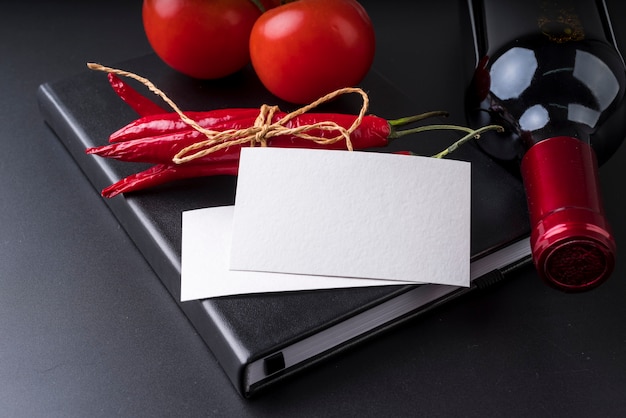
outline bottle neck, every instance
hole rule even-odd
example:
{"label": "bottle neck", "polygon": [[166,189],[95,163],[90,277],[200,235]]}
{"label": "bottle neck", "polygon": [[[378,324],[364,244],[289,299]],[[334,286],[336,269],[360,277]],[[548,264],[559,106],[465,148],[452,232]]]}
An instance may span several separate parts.
{"label": "bottle neck", "polygon": [[607,279],[613,270],[615,259],[615,242],[605,215],[600,197],[597,162],[592,148],[576,139],[568,137],[556,137],[545,140],[531,148],[522,161],[521,170],[527,195],[531,227],[530,239],[533,258],[539,274],[549,284],[566,291],[582,291],[595,287]]}
{"label": "bottle neck", "polygon": [[[540,142],[557,137],[567,137],[576,139],[587,145],[591,145],[590,135],[591,131],[590,126],[564,118],[553,118],[546,123],[541,127],[537,129],[521,129],[519,133],[519,139],[522,150],[522,156],[532,147]],[[548,110],[544,109],[532,109],[528,110],[531,112],[535,110],[542,113],[549,114]],[[521,123],[525,122],[522,119]]]}

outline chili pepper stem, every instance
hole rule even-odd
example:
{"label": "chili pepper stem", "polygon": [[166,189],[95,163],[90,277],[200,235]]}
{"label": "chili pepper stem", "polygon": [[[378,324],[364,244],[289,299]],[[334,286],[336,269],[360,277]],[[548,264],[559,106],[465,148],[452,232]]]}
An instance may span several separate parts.
{"label": "chili pepper stem", "polygon": [[435,130],[452,130],[461,131],[465,132],[469,134],[475,131],[470,128],[462,126],[455,125],[441,124],[434,124],[432,125],[427,125],[409,129],[403,130],[395,130],[391,125],[391,131],[387,138],[391,140],[412,134],[428,131]]}
{"label": "chili pepper stem", "polygon": [[481,134],[490,130],[495,130],[499,132],[503,132],[504,130],[502,126],[496,125],[488,125],[475,130],[474,130],[455,142],[444,150],[432,156],[434,158],[442,158],[454,151],[460,146],[466,142],[474,138],[478,139]]}
{"label": "chili pepper stem", "polygon": [[249,0],[262,12],[260,13],[264,13],[266,10],[261,1],[259,0]]}
{"label": "chili pepper stem", "polygon": [[423,120],[428,118],[442,116],[440,117],[445,117],[449,116],[449,113],[445,111],[432,111],[416,115],[390,120],[388,120],[389,125],[392,127],[402,126],[411,123]]}

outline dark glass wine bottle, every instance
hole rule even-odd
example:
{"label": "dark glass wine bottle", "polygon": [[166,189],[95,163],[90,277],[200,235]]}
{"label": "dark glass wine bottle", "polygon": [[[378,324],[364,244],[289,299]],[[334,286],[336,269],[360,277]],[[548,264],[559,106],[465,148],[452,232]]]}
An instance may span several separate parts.
{"label": "dark glass wine bottle", "polygon": [[603,1],[584,0],[469,0],[475,37],[478,63],[467,97],[469,122],[475,126],[498,124],[506,128],[504,133],[486,133],[476,141],[485,152],[504,162],[514,162],[523,180],[527,195],[531,232],[530,240],[534,263],[540,276],[553,286],[566,291],[580,291],[595,287],[608,278],[614,268],[616,245],[603,209],[598,182],[598,166],[612,155],[626,136],[625,65],[615,43],[607,9]]}

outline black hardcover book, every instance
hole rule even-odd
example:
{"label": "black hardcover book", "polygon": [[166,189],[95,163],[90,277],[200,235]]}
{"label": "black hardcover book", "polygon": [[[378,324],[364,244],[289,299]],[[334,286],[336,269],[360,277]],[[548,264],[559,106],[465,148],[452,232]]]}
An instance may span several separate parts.
{"label": "black hardcover book", "polygon": [[[268,386],[355,344],[363,341],[447,301],[499,279],[503,272],[529,260],[527,213],[523,187],[517,178],[481,152],[474,144],[467,143],[448,157],[472,162],[472,263],[471,267],[472,287],[466,288],[437,285],[413,285],[246,295],[180,302],[180,289],[182,212],[191,209],[234,204],[236,178],[225,176],[184,180],[147,190],[104,200],[110,208],[214,354],[238,391],[245,397],[251,396]],[[111,133],[138,117],[111,89],[104,73],[86,69],[65,79],[41,85],[37,93],[42,116],[98,191],[127,175],[145,169],[148,165],[121,162],[84,154],[86,148],[106,144]],[[249,68],[221,81],[196,81],[168,69],[154,54],[114,65],[141,75],[151,80],[184,110],[204,110],[234,107],[259,107],[262,103],[277,104],[285,111],[294,110],[296,106],[281,102],[266,91]],[[370,113],[390,119],[429,111],[428,102],[412,101],[373,69],[361,85],[370,97]],[[458,134],[447,131],[404,137],[380,152],[407,150],[423,155],[433,155],[459,138]],[[343,97],[317,110],[350,113],[357,113],[361,105],[358,97]],[[454,100],[463,100],[458,91]],[[151,94],[135,83],[138,90]]]}

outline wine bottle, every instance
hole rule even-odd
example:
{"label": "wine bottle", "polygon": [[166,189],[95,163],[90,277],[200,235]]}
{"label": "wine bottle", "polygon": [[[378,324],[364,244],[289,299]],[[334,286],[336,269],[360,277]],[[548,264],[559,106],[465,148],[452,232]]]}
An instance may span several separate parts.
{"label": "wine bottle", "polygon": [[523,181],[527,196],[531,234],[530,239],[532,256],[539,275],[550,284],[564,291],[583,291],[599,285],[610,276],[614,267],[616,245],[602,205],[598,181],[598,167],[612,155],[626,136],[625,65],[615,43],[607,9],[603,1],[587,0],[469,0],[477,55],[477,66],[467,96],[469,124],[476,126],[499,124],[506,129],[501,133],[486,133],[477,139],[477,144],[486,152],[506,164],[514,163]]}

